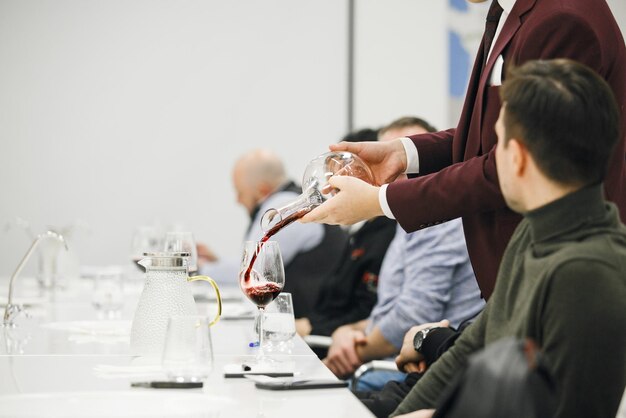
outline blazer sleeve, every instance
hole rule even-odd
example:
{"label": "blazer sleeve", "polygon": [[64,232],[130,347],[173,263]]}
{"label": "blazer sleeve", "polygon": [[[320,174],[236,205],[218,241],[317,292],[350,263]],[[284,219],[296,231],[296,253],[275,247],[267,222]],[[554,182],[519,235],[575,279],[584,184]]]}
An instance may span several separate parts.
{"label": "blazer sleeve", "polygon": [[[412,138],[417,148],[420,161],[420,174],[433,173],[402,181],[393,182],[387,187],[386,197],[391,210],[399,223],[409,233],[451,219],[477,213],[498,210],[506,206],[500,190],[495,161],[495,146],[484,154],[446,167],[443,152],[444,147],[451,147],[451,139],[447,136],[431,135]],[[602,44],[589,24],[577,15],[560,12],[545,17],[528,28],[520,28],[523,37],[515,51],[511,51],[507,62],[519,65],[526,61],[534,59],[568,58],[584,63],[604,76],[601,59],[603,50],[611,47],[609,43]],[[443,143],[436,143],[439,138]]]}
{"label": "blazer sleeve", "polygon": [[418,153],[420,171],[419,174],[421,176],[435,172],[452,164],[452,141],[456,129],[453,129],[432,133],[414,135],[408,137],[413,141]]}
{"label": "blazer sleeve", "polygon": [[436,173],[412,179],[394,182],[387,187],[387,198],[392,212],[404,230],[408,232],[413,232],[442,222],[478,212],[503,208],[505,204],[499,188],[495,163],[495,148],[486,154],[463,162],[452,165]]}

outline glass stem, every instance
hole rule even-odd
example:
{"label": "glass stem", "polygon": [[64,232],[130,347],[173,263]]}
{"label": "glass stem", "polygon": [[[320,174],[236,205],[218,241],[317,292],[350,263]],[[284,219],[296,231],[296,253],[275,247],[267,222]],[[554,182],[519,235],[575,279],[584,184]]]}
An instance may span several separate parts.
{"label": "glass stem", "polygon": [[263,337],[264,331],[263,333],[264,327],[264,308],[259,307],[259,325],[258,329],[259,333],[259,347],[258,358],[261,359],[264,357],[264,342]]}

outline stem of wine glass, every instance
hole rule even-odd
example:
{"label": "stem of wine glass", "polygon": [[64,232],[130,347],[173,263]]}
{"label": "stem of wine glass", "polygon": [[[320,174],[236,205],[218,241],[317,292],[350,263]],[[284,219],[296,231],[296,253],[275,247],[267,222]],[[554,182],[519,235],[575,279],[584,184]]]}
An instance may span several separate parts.
{"label": "stem of wine glass", "polygon": [[257,356],[257,360],[260,364],[262,360],[264,360],[264,342],[263,333],[264,327],[263,329],[264,323],[264,308],[260,307],[258,307],[259,311],[259,325],[258,329],[259,335],[259,350]]}

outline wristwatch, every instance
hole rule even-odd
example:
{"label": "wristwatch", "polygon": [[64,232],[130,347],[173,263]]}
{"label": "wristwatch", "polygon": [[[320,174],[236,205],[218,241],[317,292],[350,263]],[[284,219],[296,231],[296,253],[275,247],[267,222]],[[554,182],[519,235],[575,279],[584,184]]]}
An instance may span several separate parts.
{"label": "wristwatch", "polygon": [[438,326],[434,326],[432,327],[426,328],[421,330],[416,333],[414,337],[413,344],[415,351],[421,354],[423,354],[421,350],[425,339],[429,332],[437,328],[441,328]]}

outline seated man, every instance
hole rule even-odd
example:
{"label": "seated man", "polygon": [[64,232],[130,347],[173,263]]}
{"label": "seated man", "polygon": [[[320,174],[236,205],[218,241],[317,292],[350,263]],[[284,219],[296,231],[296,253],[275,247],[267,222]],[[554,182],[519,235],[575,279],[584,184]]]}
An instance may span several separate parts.
{"label": "seated man", "polygon": [[[619,134],[619,112],[610,88],[599,76],[587,67],[569,60],[530,61],[518,68],[510,70],[500,91],[503,104],[496,127],[497,137],[496,160],[499,183],[508,206],[524,216],[508,246],[500,266],[494,292],[481,316],[463,332],[454,345],[430,367],[395,411],[394,415],[435,407],[438,399],[468,356],[502,337],[532,338],[542,349],[544,360],[555,380],[559,395],[557,417],[614,417],[626,382],[626,227],[620,223],[616,207],[604,199],[602,186],[611,153]],[[397,363],[418,362],[421,356],[410,347],[404,347]],[[432,415],[432,410],[413,413],[406,416],[423,417]]]}
{"label": "seated man", "polygon": [[[378,301],[368,319],[340,327],[332,334],[333,342],[324,363],[339,377],[349,376],[362,364],[370,360],[384,358],[397,353],[402,344],[403,335],[416,323],[433,322],[446,318],[455,326],[479,313],[484,305],[469,260],[460,219],[408,234],[399,227],[385,257],[381,271],[378,292]],[[379,140],[393,139],[403,135],[425,132],[434,129],[419,118],[402,118],[381,129]],[[359,390],[379,388],[388,380],[399,375],[381,372],[372,374],[361,380],[364,385]]]}
{"label": "seated man", "polygon": [[[283,291],[292,293],[295,317],[300,317],[308,315],[317,298],[323,278],[330,273],[339,256],[346,240],[346,235],[338,226],[326,227],[319,225],[308,225],[293,223],[271,238],[279,243],[285,269],[285,286]],[[261,230],[260,219],[267,209],[281,207],[296,198],[301,192],[300,187],[287,178],[283,165],[277,155],[265,150],[256,150],[243,155],[236,163],[233,170],[233,182],[237,195],[238,202],[246,209],[250,216],[250,221],[245,240],[259,241],[265,233]],[[198,245],[199,260],[204,258],[205,262],[200,267],[201,274],[207,274],[217,279],[220,284],[227,282],[237,286],[240,260],[217,260],[205,246]]]}

